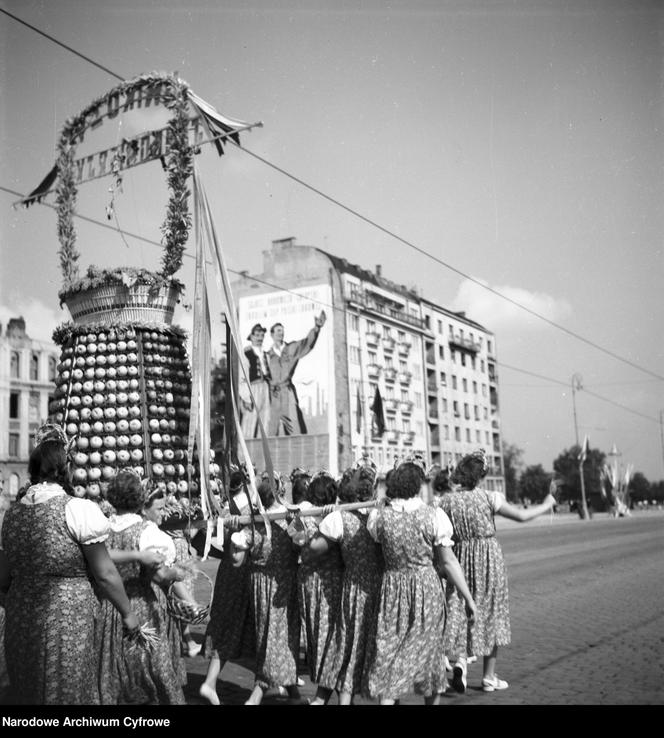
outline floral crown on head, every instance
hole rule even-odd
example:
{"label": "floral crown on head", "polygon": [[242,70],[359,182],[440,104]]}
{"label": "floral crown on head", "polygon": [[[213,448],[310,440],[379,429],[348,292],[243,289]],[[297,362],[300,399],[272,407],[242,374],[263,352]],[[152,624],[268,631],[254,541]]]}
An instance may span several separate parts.
{"label": "floral crown on head", "polygon": [[35,448],[46,442],[57,442],[66,446],[69,444],[69,440],[62,426],[55,423],[45,423],[39,427],[35,434]]}
{"label": "floral crown on head", "polygon": [[292,471],[290,475],[290,480],[292,484],[296,479],[303,477],[307,478],[311,478],[311,474],[304,469],[300,467],[295,467]]}
{"label": "floral crown on head", "polygon": [[424,456],[420,453],[415,452],[404,455],[399,462],[394,464],[396,469],[403,464],[410,463],[415,465],[420,468],[420,469],[425,476],[427,475],[427,470],[425,461]]}
{"label": "floral crown on head", "polygon": [[352,467],[353,470],[362,471],[364,475],[370,477],[373,483],[375,483],[378,475],[378,469],[375,463],[367,453],[364,453],[360,459],[358,459]]}
{"label": "floral crown on head", "polygon": [[482,469],[483,475],[487,473],[489,469],[489,464],[486,452],[484,448],[481,448],[470,454],[469,453],[469,457],[480,460],[482,464]]}

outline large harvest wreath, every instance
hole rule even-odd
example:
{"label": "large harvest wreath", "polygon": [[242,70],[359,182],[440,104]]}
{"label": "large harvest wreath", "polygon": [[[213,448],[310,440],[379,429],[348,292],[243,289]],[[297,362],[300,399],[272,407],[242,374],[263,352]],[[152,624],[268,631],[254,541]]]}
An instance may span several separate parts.
{"label": "large harvest wreath", "polygon": [[[162,85],[160,100],[172,114],[167,126],[167,152],[164,163],[166,171],[169,196],[166,216],[161,228],[165,248],[160,272],[150,274],[151,284],[157,289],[171,282],[174,274],[180,269],[191,223],[187,182],[193,167],[193,152],[188,140],[188,85],[175,76],[161,73],[153,73],[120,83],[102,97],[97,99],[78,115],[66,121],[59,140],[57,165],[59,175],[56,187],[57,231],[60,244],[59,255],[64,284],[60,294],[61,301],[84,286],[79,281],[78,262],[80,255],[76,247],[76,234],[73,221],[77,195],[74,167],[77,141],[81,140],[86,129],[99,115],[99,110],[113,98],[151,86]],[[115,280],[115,270],[107,273],[109,282]]]}

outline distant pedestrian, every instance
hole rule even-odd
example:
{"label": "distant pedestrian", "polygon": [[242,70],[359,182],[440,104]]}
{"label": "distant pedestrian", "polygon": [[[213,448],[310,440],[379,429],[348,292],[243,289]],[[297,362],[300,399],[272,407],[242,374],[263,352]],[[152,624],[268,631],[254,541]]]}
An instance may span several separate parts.
{"label": "distant pedestrian", "polygon": [[557,483],[552,482],[549,494],[541,504],[522,509],[508,503],[502,493],[483,490],[478,486],[489,470],[485,454],[482,450],[462,457],[452,474],[451,481],[459,486],[459,490],[447,493],[441,499],[441,506],[453,523],[456,556],[462,566],[477,608],[474,623],[468,623],[463,602],[457,590],[447,583],[448,620],[445,633],[446,651],[455,656],[452,685],[457,692],[464,692],[467,685],[467,657],[472,656],[484,656],[482,687],[485,692],[507,689],[508,682],[499,678],[495,671],[498,648],[511,642],[507,575],[501,546],[496,538],[495,514],[520,522],[527,522],[550,510],[556,501],[552,493]]}

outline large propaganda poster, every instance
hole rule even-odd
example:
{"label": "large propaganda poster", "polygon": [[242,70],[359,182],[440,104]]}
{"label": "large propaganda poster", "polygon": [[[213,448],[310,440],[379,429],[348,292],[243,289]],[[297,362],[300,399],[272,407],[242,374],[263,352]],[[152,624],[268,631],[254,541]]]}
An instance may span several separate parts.
{"label": "large propaganda poster", "polygon": [[240,372],[238,393],[243,435],[247,440],[261,436],[257,421],[258,413],[268,437],[281,437],[330,434],[330,408],[333,404],[333,357],[331,291],[329,284],[242,297],[238,301],[240,335],[245,341],[240,353],[240,359],[244,364],[245,372]]}

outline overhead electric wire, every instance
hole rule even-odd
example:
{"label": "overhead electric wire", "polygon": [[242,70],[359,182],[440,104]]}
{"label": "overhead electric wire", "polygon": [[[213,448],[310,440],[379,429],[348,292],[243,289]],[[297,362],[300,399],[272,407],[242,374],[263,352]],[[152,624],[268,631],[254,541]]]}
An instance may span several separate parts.
{"label": "overhead electric wire", "polygon": [[[650,375],[656,379],[664,381],[664,376],[643,367],[561,325],[505,295],[452,265],[433,255],[404,238],[306,182],[232,140],[228,138],[235,146],[263,163],[360,219],[421,254],[506,301],[563,332],[621,362]],[[68,50],[119,80],[123,82],[124,78],[88,57],[24,21],[16,16],[0,8],[7,15],[57,44]]]}

